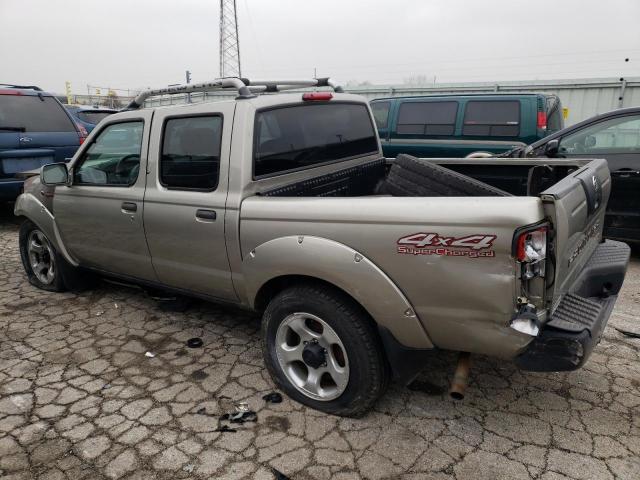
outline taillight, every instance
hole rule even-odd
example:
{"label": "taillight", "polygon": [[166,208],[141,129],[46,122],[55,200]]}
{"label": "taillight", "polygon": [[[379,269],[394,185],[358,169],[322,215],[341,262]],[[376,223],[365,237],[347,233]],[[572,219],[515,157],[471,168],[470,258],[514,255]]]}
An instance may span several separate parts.
{"label": "taillight", "polygon": [[543,226],[519,232],[515,242],[515,256],[518,261],[522,263],[523,267],[522,275],[524,279],[530,279],[536,276],[545,277],[545,264],[547,252],[547,240],[548,226]]}
{"label": "taillight", "polygon": [[333,99],[333,94],[330,92],[307,92],[302,95],[303,101],[327,101]]}
{"label": "taillight", "polygon": [[14,95],[19,96],[24,94],[21,91],[9,89],[0,89],[0,95]]}
{"label": "taillight", "polygon": [[539,111],[537,115],[537,128],[539,129],[546,130],[547,128],[547,116],[546,112],[542,111]]}
{"label": "taillight", "polygon": [[76,123],[77,131],[78,129],[79,141],[80,145],[82,145],[88,135],[88,132],[84,126],[79,123]]}

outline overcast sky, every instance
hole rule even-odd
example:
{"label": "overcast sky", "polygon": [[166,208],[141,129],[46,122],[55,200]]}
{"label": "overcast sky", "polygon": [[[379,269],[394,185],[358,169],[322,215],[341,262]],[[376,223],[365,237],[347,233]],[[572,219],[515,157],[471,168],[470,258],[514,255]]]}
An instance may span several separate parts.
{"label": "overcast sky", "polygon": [[[315,67],[319,76],[332,76],[345,83],[368,81],[375,84],[391,84],[419,78],[444,82],[640,76],[640,0],[328,0],[237,0],[243,77],[265,78],[312,77]],[[184,81],[184,70],[191,69],[193,81],[204,81],[219,76],[218,42],[219,0],[0,0],[0,82],[35,84],[52,91],[63,92],[65,80],[71,81],[73,93],[87,93],[87,85],[127,89],[165,85]]]}

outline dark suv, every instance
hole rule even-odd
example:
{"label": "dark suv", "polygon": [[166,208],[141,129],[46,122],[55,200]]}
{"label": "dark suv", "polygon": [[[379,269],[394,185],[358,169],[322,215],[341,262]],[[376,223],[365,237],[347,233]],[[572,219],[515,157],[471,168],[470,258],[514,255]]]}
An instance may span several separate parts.
{"label": "dark suv", "polygon": [[73,155],[86,136],[86,130],[75,123],[59,101],[51,94],[43,92],[40,88],[32,86],[20,86],[0,84],[0,201],[12,201],[21,193],[23,180],[17,177],[19,173],[39,168],[45,164],[64,161]]}

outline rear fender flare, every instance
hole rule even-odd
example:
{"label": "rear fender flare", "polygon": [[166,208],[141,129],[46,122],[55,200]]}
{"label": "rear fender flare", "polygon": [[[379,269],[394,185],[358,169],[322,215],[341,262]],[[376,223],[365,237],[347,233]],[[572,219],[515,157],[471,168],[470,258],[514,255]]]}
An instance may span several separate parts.
{"label": "rear fender flare", "polygon": [[14,214],[17,216],[23,216],[31,221],[40,228],[55,248],[63,257],[68,263],[74,266],[78,266],[78,262],[72,258],[63,243],[53,215],[32,193],[23,193],[17,198],[14,208]]}
{"label": "rear fender flare", "polygon": [[434,347],[409,301],[389,277],[364,255],[345,245],[328,239],[312,236],[288,236],[271,240],[260,245],[249,252],[243,260],[243,272],[245,281],[247,298],[251,307],[256,308],[256,298],[261,288],[271,280],[282,276],[297,275],[320,279],[341,289],[357,301],[371,316],[378,325],[389,330],[398,342],[407,347],[425,349]]}

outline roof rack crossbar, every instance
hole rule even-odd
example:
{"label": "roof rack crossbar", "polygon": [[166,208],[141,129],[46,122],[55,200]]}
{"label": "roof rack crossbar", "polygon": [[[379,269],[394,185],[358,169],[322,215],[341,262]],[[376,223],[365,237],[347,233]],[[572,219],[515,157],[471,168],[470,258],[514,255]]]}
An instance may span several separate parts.
{"label": "roof rack crossbar", "polygon": [[12,84],[0,83],[0,86],[8,87],[10,88],[23,89],[32,90],[41,92],[43,91],[40,87],[32,85],[18,85]]}
{"label": "roof rack crossbar", "polygon": [[134,110],[142,107],[145,100],[153,96],[183,94],[221,90],[238,90],[238,99],[251,98],[255,97],[254,92],[274,92],[296,88],[315,87],[330,87],[338,93],[343,92],[343,88],[330,78],[319,78],[300,80],[280,80],[276,81],[268,80],[261,80],[253,81],[248,79],[235,77],[228,77],[213,80],[209,82],[176,85],[158,89],[151,89],[144,91],[139,94],[127,105],[126,110]]}

